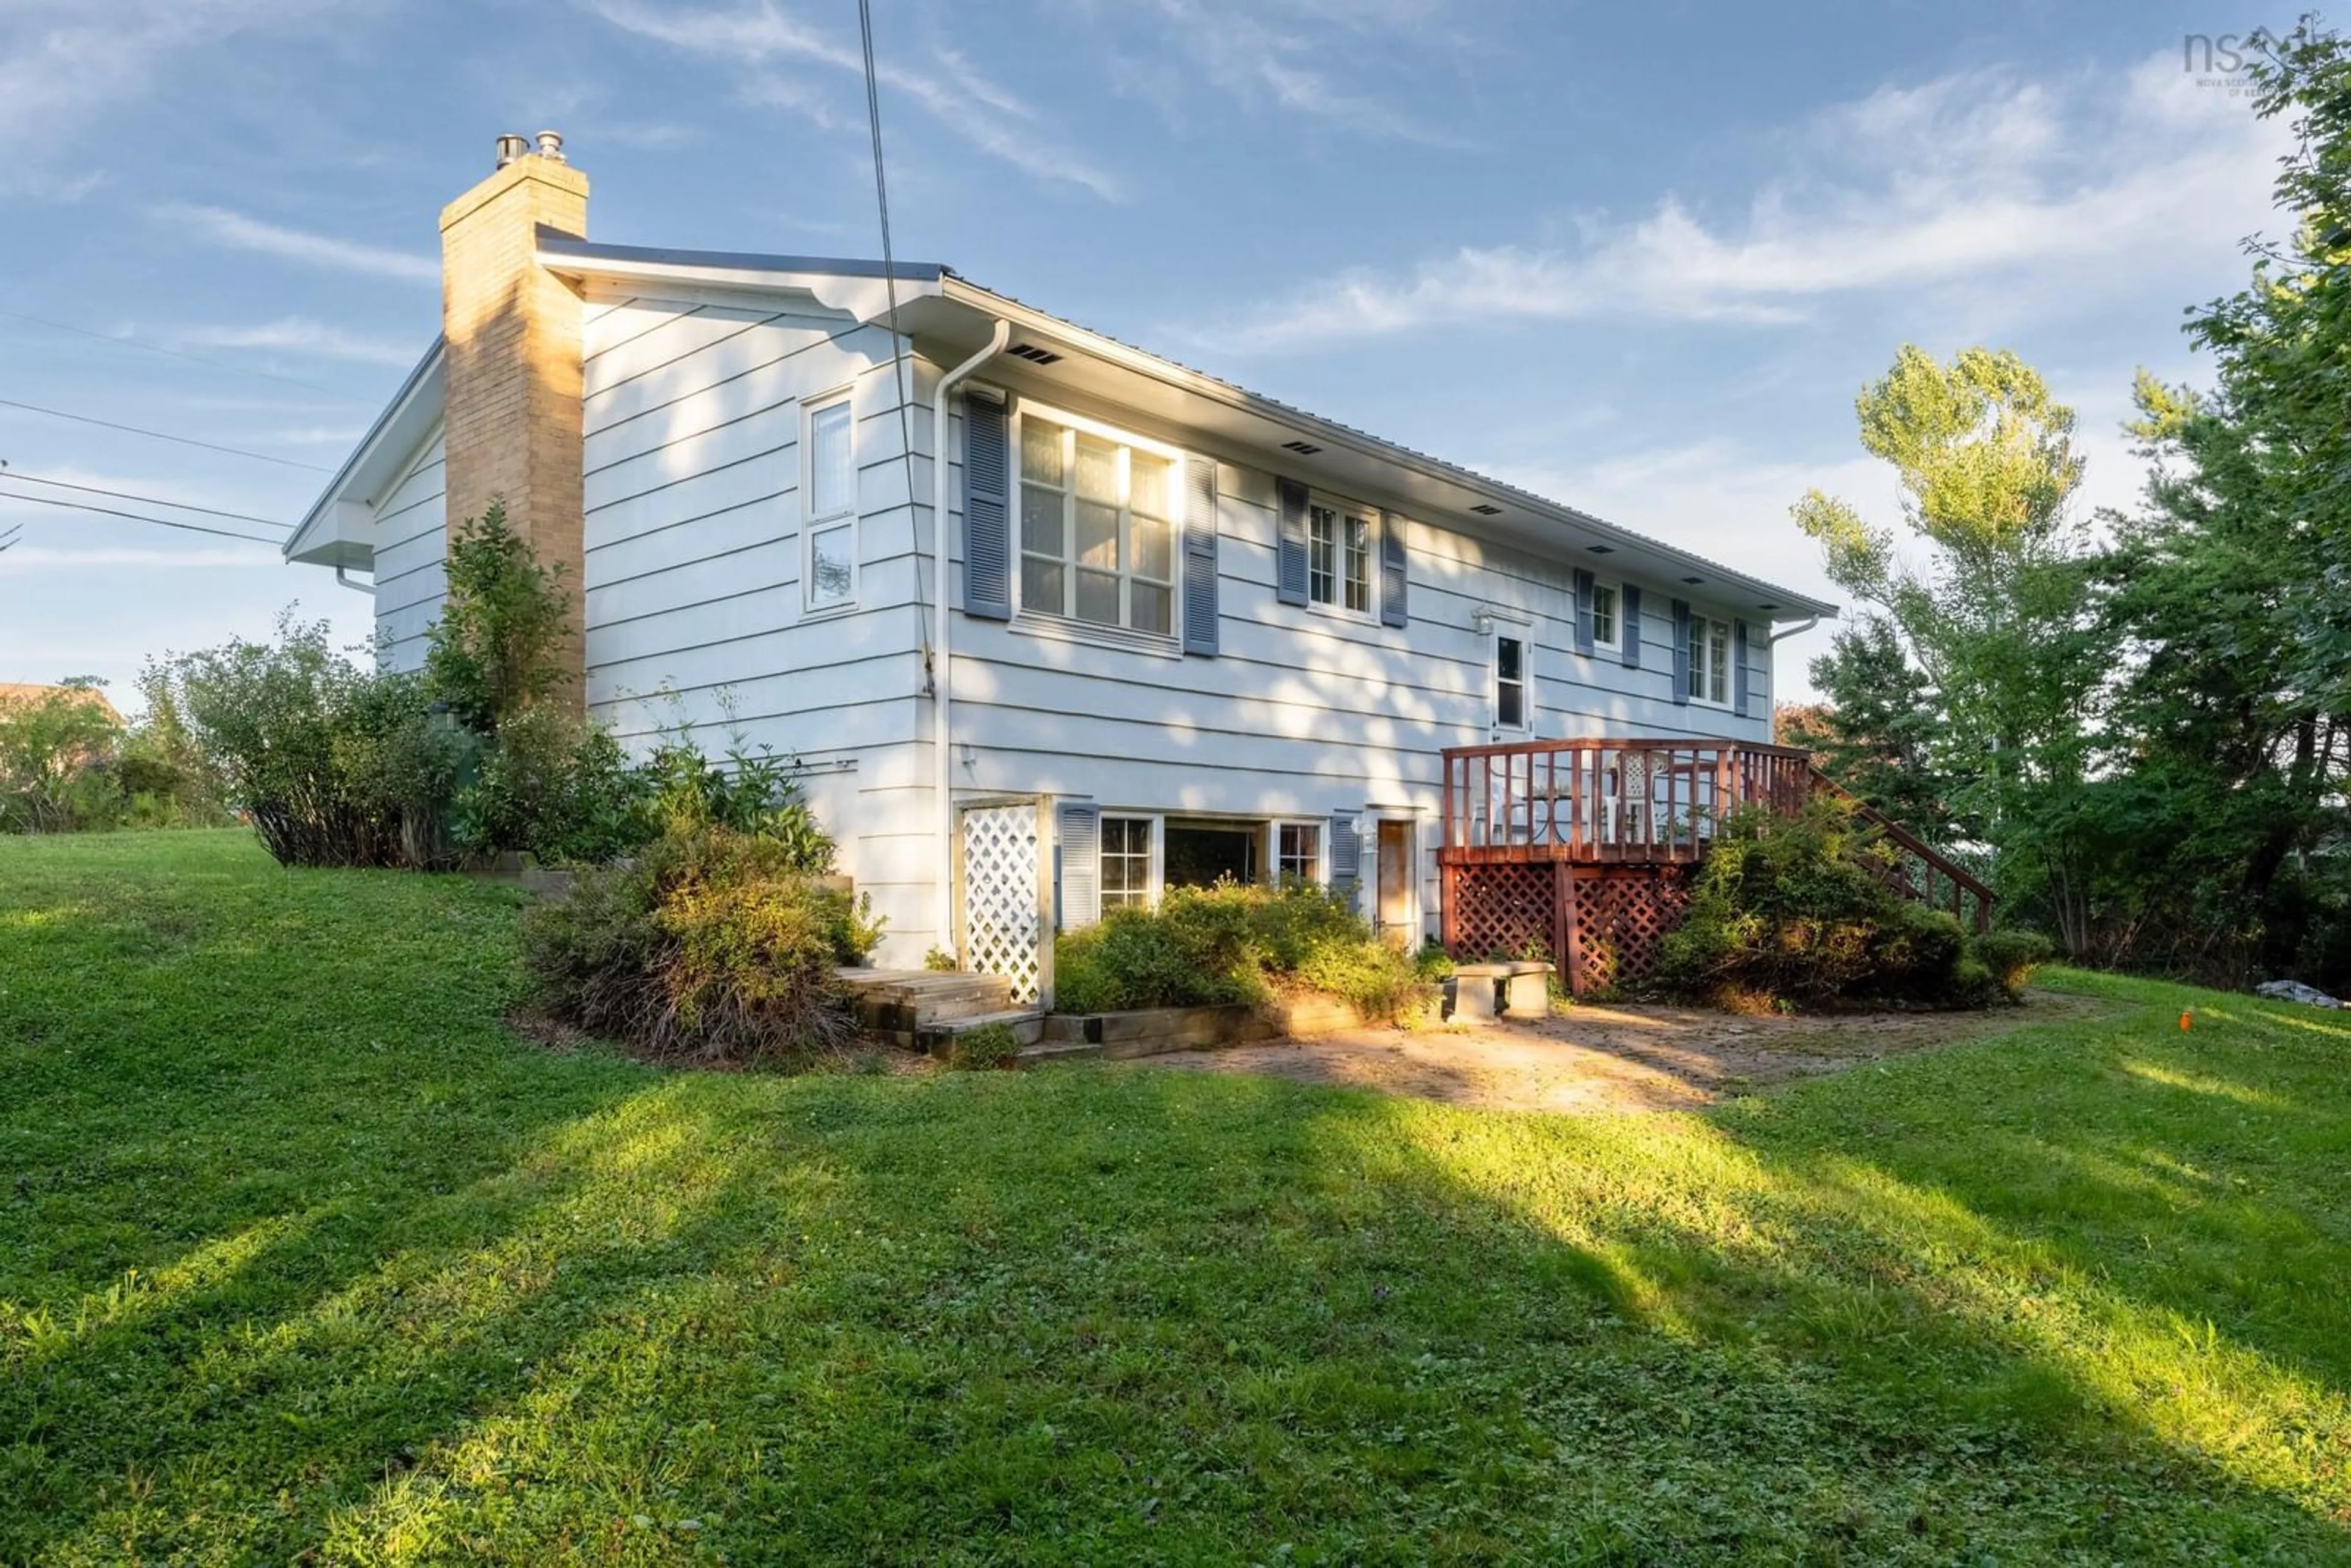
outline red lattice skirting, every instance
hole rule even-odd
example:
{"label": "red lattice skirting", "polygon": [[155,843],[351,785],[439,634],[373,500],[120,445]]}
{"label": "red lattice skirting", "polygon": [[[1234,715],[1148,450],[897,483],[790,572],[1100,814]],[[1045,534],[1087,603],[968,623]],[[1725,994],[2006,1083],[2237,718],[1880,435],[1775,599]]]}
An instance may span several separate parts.
{"label": "red lattice skirting", "polygon": [[1689,900],[1688,868],[1680,865],[1578,866],[1560,862],[1451,864],[1443,867],[1445,946],[1457,961],[1474,962],[1540,952],[1560,965],[1574,995],[1583,995],[1637,980],[1654,968],[1663,939],[1685,919]]}

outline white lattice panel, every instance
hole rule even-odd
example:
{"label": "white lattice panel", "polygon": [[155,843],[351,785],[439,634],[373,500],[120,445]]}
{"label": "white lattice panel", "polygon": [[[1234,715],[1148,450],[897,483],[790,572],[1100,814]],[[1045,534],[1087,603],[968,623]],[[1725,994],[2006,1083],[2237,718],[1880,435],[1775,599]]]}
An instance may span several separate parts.
{"label": "white lattice panel", "polygon": [[1013,1000],[1026,1006],[1039,997],[1040,957],[1043,929],[1040,895],[1040,842],[1035,805],[967,808],[962,817],[965,904],[964,966],[970,971],[1004,977],[1010,984]]}

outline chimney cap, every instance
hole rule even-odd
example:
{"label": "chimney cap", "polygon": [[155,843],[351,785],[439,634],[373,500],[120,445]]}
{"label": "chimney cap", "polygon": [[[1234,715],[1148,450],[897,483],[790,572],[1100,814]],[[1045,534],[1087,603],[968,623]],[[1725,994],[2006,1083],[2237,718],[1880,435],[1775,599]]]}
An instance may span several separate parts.
{"label": "chimney cap", "polygon": [[542,130],[537,135],[538,152],[539,156],[557,162],[565,162],[562,147],[562,136],[553,130]]}
{"label": "chimney cap", "polygon": [[528,153],[530,150],[529,140],[521,134],[506,133],[496,137],[496,167],[501,169]]}

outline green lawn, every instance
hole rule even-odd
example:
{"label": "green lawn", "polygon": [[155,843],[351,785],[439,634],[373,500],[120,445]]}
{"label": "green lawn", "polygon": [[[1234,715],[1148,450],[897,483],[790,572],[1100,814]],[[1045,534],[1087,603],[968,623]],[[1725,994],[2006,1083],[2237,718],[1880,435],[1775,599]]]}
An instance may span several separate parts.
{"label": "green lawn", "polygon": [[664,1074],[596,1052],[559,1058],[505,1033],[516,896],[499,888],[386,873],[284,873],[236,832],[0,842],[0,1563],[594,1562],[2351,1563],[2351,1030],[2325,1015],[2150,985],[2066,976],[2125,1005],[2106,1022],[2031,1029],[1694,1115],[1567,1120],[1500,1115],[1217,1075],[1094,1067],[930,1079]]}

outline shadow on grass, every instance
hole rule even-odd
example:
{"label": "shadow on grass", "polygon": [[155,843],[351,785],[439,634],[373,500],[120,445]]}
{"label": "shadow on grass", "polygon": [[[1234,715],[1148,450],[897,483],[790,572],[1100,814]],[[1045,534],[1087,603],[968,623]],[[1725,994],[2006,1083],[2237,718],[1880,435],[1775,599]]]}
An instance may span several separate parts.
{"label": "shadow on grass", "polygon": [[[0,1346],[0,1559],[493,1560],[1213,1561],[2324,1561],[2344,1557],[2346,1342],[2329,1279],[2350,1277],[2338,1173],[2311,1167],[2346,1132],[2333,1043],[2248,1018],[2182,1046],[2141,1021],[1961,1050],[1696,1117],[1508,1117],[1224,1076],[1069,1071],[916,1081],[656,1075],[598,1057],[554,1060],[501,1036],[503,912],[478,894],[389,879],[341,878],[325,905],[235,880],[204,894],[226,927],[94,993],[74,980],[0,994],[0,1041],[39,1036],[9,1061],[30,1089],[0,1136],[19,1196],[0,1212],[0,1292],[17,1303]],[[139,945],[101,922],[47,937],[69,976],[120,969]]]}

